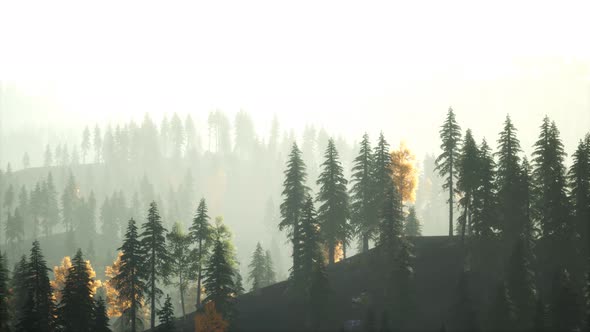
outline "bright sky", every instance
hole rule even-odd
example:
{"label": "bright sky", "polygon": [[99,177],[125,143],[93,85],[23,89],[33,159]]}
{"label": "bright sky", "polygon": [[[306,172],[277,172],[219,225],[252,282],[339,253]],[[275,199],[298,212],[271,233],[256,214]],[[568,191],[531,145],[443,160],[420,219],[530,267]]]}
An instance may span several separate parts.
{"label": "bright sky", "polygon": [[[350,139],[358,139],[364,130],[375,133],[382,129],[393,143],[404,138],[421,153],[435,149],[438,128],[448,107],[453,106],[463,127],[472,127],[478,139],[485,135],[494,142],[506,112],[511,114],[521,131],[535,133],[544,113],[556,120],[570,146],[590,128],[590,2],[586,1],[275,1],[98,1],[0,1],[0,80],[15,81],[28,94],[48,96],[47,110],[36,121],[56,119],[60,122],[127,119],[149,111],[156,117],[166,112],[197,112],[204,121],[208,111],[218,108],[231,114],[242,108],[254,115],[259,129],[266,131],[274,112],[288,126],[302,127],[306,123],[322,124],[333,132],[346,133]],[[532,144],[533,136],[522,139],[525,146]],[[4,114],[5,127],[10,124],[10,114]]]}

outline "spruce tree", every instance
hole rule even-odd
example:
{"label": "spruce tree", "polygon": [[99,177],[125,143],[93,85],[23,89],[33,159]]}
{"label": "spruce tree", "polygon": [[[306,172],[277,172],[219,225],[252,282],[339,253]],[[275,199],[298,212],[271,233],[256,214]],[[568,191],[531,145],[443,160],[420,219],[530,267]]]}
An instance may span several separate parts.
{"label": "spruce tree", "polygon": [[101,296],[95,301],[94,312],[94,320],[93,325],[92,332],[111,332],[109,325],[109,318],[107,315],[106,306],[105,302]]}
{"label": "spruce tree", "polygon": [[72,265],[69,269],[64,288],[62,292],[62,299],[59,306],[59,317],[62,328],[64,332],[83,332],[85,331],[92,332],[93,328],[94,304],[92,291],[89,286],[93,280],[90,276],[86,263],[83,258],[82,252],[79,248],[72,261]]}
{"label": "spruce tree", "polygon": [[463,209],[463,213],[460,218],[461,240],[463,244],[466,233],[467,228],[471,226],[472,218],[473,198],[476,191],[480,184],[480,152],[474,139],[471,130],[467,129],[459,155],[457,162],[457,172],[458,176],[457,185],[457,190],[463,194],[459,202]]}
{"label": "spruce tree", "polygon": [[141,241],[142,251],[144,255],[143,259],[145,272],[145,279],[147,286],[146,291],[146,295],[150,302],[150,327],[155,328],[156,308],[156,304],[163,292],[158,288],[157,284],[165,275],[165,266],[168,260],[168,255],[166,245],[166,231],[164,227],[155,202],[151,202],[149,210],[147,220],[142,226]]}
{"label": "spruce tree", "polygon": [[328,248],[328,261],[330,265],[335,262],[335,249],[339,242],[345,247],[349,237],[349,226],[347,222],[349,215],[347,185],[348,181],[344,178],[342,165],[339,160],[338,152],[336,150],[333,139],[329,139],[327,148],[324,155],[325,159],[324,163],[321,165],[322,171],[319,176],[317,183],[320,188],[318,193],[317,200],[321,205],[318,209],[318,217],[322,238],[325,241]]}
{"label": "spruce tree", "polygon": [[5,332],[10,331],[9,320],[9,312],[8,307],[9,293],[8,282],[9,280],[8,271],[6,267],[6,262],[5,257],[0,251],[0,331]]}
{"label": "spruce tree", "polygon": [[230,253],[227,241],[224,237],[222,226],[219,222],[214,230],[213,248],[212,252],[208,260],[204,275],[205,277],[204,285],[207,290],[207,296],[204,301],[206,303],[213,301],[218,312],[220,312],[225,320],[232,320],[234,315],[233,308],[234,301],[233,296],[235,289],[234,276],[235,272],[230,259]]}
{"label": "spruce tree", "polygon": [[201,199],[191,226],[189,229],[191,238],[196,244],[195,252],[193,255],[195,258],[195,268],[197,272],[197,296],[196,303],[197,311],[201,306],[201,295],[202,273],[205,259],[208,255],[209,248],[212,241],[212,234],[213,234],[209,219],[207,207],[205,199]]}
{"label": "spruce tree", "polygon": [[281,221],[279,224],[279,230],[287,230],[289,239],[291,240],[293,248],[293,265],[291,271],[290,279],[294,284],[298,284],[304,277],[301,272],[302,263],[299,259],[301,258],[301,214],[308,190],[309,190],[305,184],[307,176],[304,163],[301,157],[301,152],[294,142],[292,148],[287,164],[287,168],[284,173],[285,177],[283,184],[284,189],[282,193],[283,201],[280,206],[281,216]]}
{"label": "spruce tree", "polygon": [[171,302],[171,298],[167,293],[166,298],[162,309],[158,310],[158,316],[160,324],[157,330],[159,332],[175,332],[174,312],[173,307]]}
{"label": "spruce tree", "polygon": [[319,231],[320,227],[317,215],[314,206],[312,198],[309,195],[303,207],[301,219],[301,250],[296,254],[300,255],[299,260],[301,263],[300,271],[301,269],[302,278],[297,285],[305,294],[309,290],[314,271],[313,270],[315,262],[323,259],[320,247],[321,239],[321,235]]}
{"label": "spruce tree", "polygon": [[392,163],[391,156],[389,150],[389,145],[385,139],[383,133],[381,133],[378,139],[377,145],[374,149],[373,155],[372,184],[372,195],[374,199],[373,206],[372,208],[377,212],[377,216],[380,217],[380,211],[385,203],[385,196],[391,186],[394,186],[392,178],[392,171],[391,167]]}
{"label": "spruce tree", "polygon": [[17,325],[17,330],[22,331],[54,331],[56,327],[55,320],[55,314],[56,310],[48,274],[50,270],[47,266],[45,259],[41,251],[40,245],[38,241],[34,241],[25,274],[25,279],[24,283],[26,288],[25,300],[19,321]]}
{"label": "spruce tree", "polygon": [[498,157],[497,172],[498,210],[500,223],[499,227],[502,231],[502,235],[506,241],[507,244],[510,248],[523,231],[526,220],[526,202],[522,193],[526,189],[521,182],[521,159],[519,155],[521,152],[520,143],[516,136],[516,129],[513,125],[509,116],[507,115],[503,129],[498,140],[498,151],[495,155]]}
{"label": "spruce tree", "polygon": [[585,260],[590,259],[590,150],[583,141],[580,141],[576,150],[573,156],[573,163],[569,171],[568,177],[570,189],[570,198],[573,205],[573,213],[575,220],[575,224],[582,241],[582,246]]}
{"label": "spruce tree", "polygon": [[249,282],[252,282],[252,291],[255,291],[265,286],[265,276],[266,272],[265,267],[265,257],[264,252],[259,242],[258,242],[256,246],[255,250],[252,255],[251,263],[249,265],[249,270],[250,268],[248,279]]}
{"label": "spruce tree", "polygon": [[12,322],[10,327],[15,331],[18,331],[17,327],[23,319],[25,312],[25,304],[28,297],[27,294],[27,282],[28,264],[26,255],[23,255],[19,261],[15,266],[12,274],[12,278],[10,286],[12,290],[11,302],[11,312]]}
{"label": "spruce tree", "polygon": [[276,281],[276,275],[273,264],[270,251],[266,250],[264,258],[264,282],[265,286],[273,285]]}
{"label": "spruce tree", "polygon": [[[165,275],[165,281],[167,284],[171,283],[178,288],[180,296],[182,312],[183,318],[185,315],[185,302],[184,297],[189,284],[189,280],[193,279],[194,271],[193,265],[191,263],[190,250],[189,248],[191,243],[190,236],[183,231],[181,223],[175,223],[171,231],[166,235],[169,257],[167,262],[165,265],[167,269]],[[170,279],[173,277],[179,278],[175,281],[171,282]]]}
{"label": "spruce tree", "polygon": [[358,156],[353,161],[352,175],[351,179],[352,187],[350,191],[350,198],[351,222],[362,243],[362,251],[365,252],[369,250],[369,240],[375,234],[378,223],[378,219],[374,207],[374,198],[372,190],[373,186],[372,178],[373,162],[373,156],[369,140],[369,136],[365,133],[361,142]]}
{"label": "spruce tree", "polygon": [[453,236],[453,219],[454,197],[454,186],[457,175],[457,164],[459,157],[459,153],[461,137],[461,130],[456,121],[454,112],[452,108],[449,108],[445,121],[440,130],[441,146],[442,152],[436,159],[436,166],[435,170],[439,172],[440,176],[446,178],[442,189],[449,189],[449,236]]}
{"label": "spruce tree", "polygon": [[312,271],[308,293],[308,302],[307,306],[309,309],[312,327],[317,330],[321,330],[321,322],[326,320],[326,317],[329,311],[330,305],[330,297],[331,291],[327,275],[323,257],[319,254],[313,262]]}
{"label": "spruce tree", "polygon": [[421,224],[417,217],[415,208],[416,207],[412,206],[409,208],[409,212],[405,222],[404,229],[404,234],[407,236],[421,236],[422,228]]}
{"label": "spruce tree", "polygon": [[143,260],[144,256],[142,252],[142,247],[139,241],[137,228],[133,219],[129,220],[123,243],[121,247],[116,250],[122,251],[119,273],[111,280],[119,294],[119,301],[129,303],[129,315],[131,322],[131,332],[136,332],[136,324],[137,314],[142,305],[146,285],[142,277],[143,269],[145,265]]}

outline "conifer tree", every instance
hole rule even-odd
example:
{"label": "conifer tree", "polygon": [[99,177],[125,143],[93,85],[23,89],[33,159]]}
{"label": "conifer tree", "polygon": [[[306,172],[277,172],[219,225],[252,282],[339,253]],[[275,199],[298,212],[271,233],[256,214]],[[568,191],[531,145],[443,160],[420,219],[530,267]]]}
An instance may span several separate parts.
{"label": "conifer tree", "polygon": [[72,261],[72,265],[68,272],[59,308],[59,316],[61,325],[64,332],[82,332],[86,331],[90,332],[93,330],[94,302],[90,285],[93,280],[90,276],[86,263],[83,258],[82,252],[79,248]]}
{"label": "conifer tree", "polygon": [[383,206],[381,210],[381,217],[379,233],[378,243],[382,248],[383,254],[390,259],[394,257],[399,245],[399,239],[403,232],[403,220],[401,208],[401,199],[394,186],[389,186],[388,190],[385,193],[383,202]]}
{"label": "conifer tree", "polygon": [[382,208],[385,200],[384,196],[388,191],[390,186],[393,186],[391,167],[392,162],[390,153],[389,152],[389,145],[385,139],[383,133],[381,133],[378,139],[378,143],[374,150],[373,157],[372,182],[373,189],[372,194],[375,199],[373,207],[378,213],[377,216],[380,216],[379,212]]}
{"label": "conifer tree", "polygon": [[47,144],[44,156],[44,167],[49,167],[53,165],[53,157],[51,149],[49,145],[50,144]]}
{"label": "conifer tree", "polygon": [[24,305],[28,297],[27,294],[27,282],[28,264],[26,255],[22,255],[21,259],[15,265],[12,276],[10,287],[12,289],[11,304],[11,313],[12,321],[10,326],[14,331],[18,331],[17,327],[24,317]]}
{"label": "conifer tree", "polygon": [[435,170],[439,172],[440,176],[446,178],[442,189],[449,189],[449,236],[453,236],[453,228],[454,186],[457,175],[457,164],[459,157],[459,148],[461,137],[461,130],[456,121],[454,112],[452,108],[449,108],[445,121],[440,130],[441,146],[442,152],[436,159],[436,166]]}
{"label": "conifer tree", "polygon": [[76,181],[72,173],[70,173],[67,183],[61,198],[62,204],[62,216],[64,225],[67,233],[73,231],[74,224],[75,220],[75,212],[78,208],[79,200]]}
{"label": "conifer tree", "polygon": [[571,191],[570,198],[573,205],[573,213],[575,220],[575,224],[582,241],[582,246],[585,259],[590,258],[590,169],[590,150],[583,141],[580,141],[576,150],[573,156],[573,163],[569,171],[568,178]]}
{"label": "conifer tree", "polygon": [[86,164],[86,157],[88,152],[90,148],[90,131],[88,127],[89,126],[86,126],[83,132],[81,145],[82,157],[82,162]]}
{"label": "conifer tree", "polygon": [[325,154],[325,162],[321,165],[322,170],[317,182],[320,187],[317,200],[321,205],[318,209],[318,217],[322,238],[325,241],[328,248],[328,261],[330,265],[335,262],[335,251],[336,245],[340,242],[345,247],[349,237],[349,225],[346,223],[349,217],[347,183],[348,183],[343,174],[343,170],[334,143],[333,139],[329,139]]}
{"label": "conifer tree", "polygon": [[511,246],[523,231],[526,220],[526,202],[523,193],[526,189],[522,183],[521,170],[521,159],[519,155],[521,152],[520,143],[516,136],[516,129],[513,125],[509,116],[507,115],[503,129],[498,140],[498,151],[496,154],[498,158],[497,171],[498,209],[500,224],[500,228],[507,245]]}
{"label": "conifer tree", "polygon": [[197,311],[201,306],[201,295],[202,273],[205,260],[208,255],[209,248],[212,242],[212,234],[213,234],[209,219],[207,207],[205,199],[201,199],[197,211],[190,228],[190,237],[196,244],[195,253],[193,254],[195,257],[195,268],[197,272],[197,296],[196,303]]}
{"label": "conifer tree", "polygon": [[414,206],[409,207],[409,211],[404,227],[404,234],[407,236],[421,236],[422,228],[422,227],[419,220],[418,220]]}
{"label": "conifer tree", "polygon": [[523,234],[516,243],[507,264],[506,283],[511,301],[514,307],[514,313],[516,319],[514,323],[517,328],[523,330],[528,330],[533,327],[533,323],[537,293],[535,284],[536,280],[534,271],[531,266],[531,260],[533,259],[532,246],[530,238]]}
{"label": "conifer tree", "polygon": [[[167,234],[166,238],[167,238],[169,258],[166,265],[167,269],[165,277],[166,283],[171,283],[178,287],[181,303],[183,318],[185,315],[185,302],[184,298],[189,281],[193,278],[193,267],[191,263],[190,251],[189,247],[191,242],[189,235],[184,232],[180,223],[175,223],[171,231]],[[178,281],[170,282],[170,277],[176,277]]]}
{"label": "conifer tree", "polygon": [[249,265],[249,270],[248,281],[252,283],[252,291],[255,291],[261,288],[266,286],[265,281],[265,276],[266,272],[265,265],[265,255],[259,241],[256,246],[255,250],[252,255],[251,261]]}
{"label": "conifer tree", "polygon": [[122,252],[119,272],[111,281],[118,292],[120,301],[129,303],[129,312],[131,331],[136,332],[136,324],[137,314],[142,305],[146,285],[142,277],[143,272],[142,268],[146,265],[143,261],[144,256],[142,252],[142,247],[139,240],[137,228],[132,218],[129,222],[122,246],[118,250]]}
{"label": "conifer tree", "polygon": [[111,332],[109,325],[109,319],[107,315],[106,306],[105,302],[102,297],[99,297],[97,301],[95,301],[94,314],[94,320],[93,325],[92,332]]}
{"label": "conifer tree", "polygon": [[53,176],[51,172],[49,172],[46,180],[45,195],[46,212],[45,219],[45,236],[49,235],[53,233],[53,228],[58,225],[59,221],[59,212],[57,191],[54,183]]}
{"label": "conifer tree", "polygon": [[50,270],[47,265],[38,241],[34,241],[25,274],[25,281],[26,293],[23,307],[17,327],[18,331],[54,331],[56,326],[55,321],[55,304],[53,300],[52,290],[50,285],[48,273]]}
{"label": "conifer tree", "polygon": [[8,283],[9,279],[8,275],[8,271],[6,267],[6,260],[4,255],[0,251],[0,331],[5,332],[3,331],[10,332],[9,319],[8,300],[9,296],[9,292]]}
{"label": "conifer tree", "polygon": [[308,292],[309,302],[308,306],[309,308],[312,327],[317,330],[320,330],[322,321],[325,320],[326,316],[329,311],[330,297],[331,291],[327,275],[323,257],[319,254],[313,262],[312,270],[312,274],[310,277],[310,283]]}
{"label": "conifer tree", "polygon": [[373,156],[369,140],[369,136],[365,133],[361,142],[358,156],[354,159],[351,179],[352,187],[350,191],[350,195],[351,203],[350,207],[351,211],[351,221],[362,242],[362,251],[365,252],[369,250],[369,240],[376,232],[378,219],[374,207],[374,199],[372,191],[373,187],[372,177],[373,163]]}
{"label": "conifer tree", "polygon": [[144,256],[143,261],[145,264],[145,279],[147,284],[146,293],[147,298],[151,301],[150,310],[150,326],[154,329],[156,314],[156,302],[163,293],[157,286],[157,282],[165,276],[165,266],[169,258],[166,247],[166,231],[161,220],[156,203],[152,201],[148,213],[147,222],[142,225],[141,244]]}
{"label": "conifer tree", "polygon": [[93,143],[95,159],[95,163],[99,163],[101,159],[102,151],[102,137],[100,128],[97,123],[94,128]]}
{"label": "conifer tree", "polygon": [[162,309],[158,310],[158,316],[160,324],[157,330],[159,332],[175,332],[174,313],[173,307],[171,301],[171,297],[167,293],[166,298]]}
{"label": "conifer tree", "polygon": [[297,284],[304,278],[301,271],[302,263],[299,259],[301,258],[301,216],[307,193],[309,189],[305,186],[307,176],[304,163],[301,157],[301,152],[294,142],[292,148],[287,164],[287,168],[284,173],[285,177],[283,184],[284,189],[282,193],[283,201],[280,206],[281,216],[281,221],[279,224],[279,230],[287,230],[289,239],[291,240],[293,248],[293,264],[290,279]]}
{"label": "conifer tree", "polygon": [[234,317],[233,306],[234,303],[233,296],[236,290],[236,286],[234,280],[235,271],[230,260],[230,253],[227,241],[224,234],[223,225],[218,221],[214,232],[213,249],[208,261],[205,271],[205,278],[204,285],[207,290],[207,296],[204,301],[205,303],[212,302],[215,304],[215,308],[222,314],[225,320],[230,320]]}
{"label": "conifer tree", "polygon": [[461,240],[463,244],[466,233],[468,227],[471,227],[472,217],[473,197],[475,192],[479,186],[480,182],[479,176],[480,166],[480,153],[473,137],[470,129],[467,129],[465,136],[463,140],[463,144],[457,161],[457,172],[458,176],[457,185],[457,190],[463,194],[463,197],[459,200],[459,204],[463,207],[463,213],[459,219],[460,220]]}

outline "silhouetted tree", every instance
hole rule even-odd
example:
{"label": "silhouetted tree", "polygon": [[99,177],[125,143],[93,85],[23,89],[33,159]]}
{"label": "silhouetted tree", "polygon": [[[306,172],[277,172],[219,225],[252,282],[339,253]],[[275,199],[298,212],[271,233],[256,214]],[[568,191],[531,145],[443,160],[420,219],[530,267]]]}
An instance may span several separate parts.
{"label": "silhouetted tree", "polygon": [[106,306],[104,301],[102,297],[100,297],[95,301],[94,312],[94,320],[92,330],[92,332],[111,332],[111,329],[109,327],[109,318],[107,315]]}
{"label": "silhouetted tree", "polygon": [[404,232],[406,236],[421,236],[422,228],[422,227],[419,220],[418,220],[414,206],[409,207],[409,212],[405,222],[404,228]]}
{"label": "silhouetted tree", "polygon": [[198,310],[201,306],[201,295],[202,273],[204,262],[208,255],[209,248],[212,242],[212,238],[213,232],[209,220],[210,218],[207,213],[208,212],[205,199],[201,199],[197,211],[190,228],[190,236],[193,241],[196,242],[196,247],[193,255],[195,258],[195,268],[197,272],[197,294],[196,305]]}
{"label": "silhouetted tree", "polygon": [[139,240],[137,228],[133,219],[129,220],[129,222],[122,246],[117,249],[122,252],[119,272],[112,280],[115,288],[118,292],[120,301],[129,303],[129,308],[131,323],[131,331],[136,332],[136,325],[137,311],[141,308],[144,296],[144,292],[146,285],[142,278],[143,270],[145,264],[143,260],[144,256],[142,251],[142,247]]}
{"label": "silhouetted tree", "polygon": [[6,260],[4,255],[0,251],[0,331],[5,332],[10,332],[9,319],[9,312],[8,308],[9,302],[9,291],[8,284],[9,280],[8,271],[6,267]]}
{"label": "silhouetted tree", "polygon": [[273,262],[271,256],[270,250],[266,250],[264,258],[264,279],[263,277],[264,282],[263,285],[268,286],[274,284],[276,281],[276,274],[274,269]]}
{"label": "silhouetted tree", "polygon": [[514,324],[518,329],[524,330],[528,330],[533,327],[535,311],[536,296],[535,274],[530,262],[533,258],[531,239],[523,233],[516,243],[507,264],[506,283],[510,298],[514,306],[515,321]]}
{"label": "silhouetted tree", "polygon": [[259,241],[252,255],[251,261],[249,265],[249,270],[248,281],[252,283],[252,290],[255,291],[261,288],[267,286],[264,284],[265,274],[265,255],[263,250]]}
{"label": "silhouetted tree", "polygon": [[72,261],[72,265],[69,269],[64,288],[62,292],[62,299],[59,306],[59,319],[64,332],[74,332],[93,331],[94,302],[92,292],[90,286],[93,279],[90,277],[86,262],[83,259],[82,251],[79,248]]}
{"label": "silhouetted tree", "polygon": [[347,185],[348,181],[344,178],[343,171],[333,140],[329,139],[325,154],[325,162],[321,165],[322,171],[318,179],[317,183],[320,188],[318,193],[317,200],[321,205],[318,209],[318,217],[322,238],[325,241],[328,248],[328,260],[329,264],[334,263],[335,248],[339,241],[345,246],[350,234],[349,227],[347,221],[349,217]]}
{"label": "silhouetted tree", "polygon": [[457,190],[463,194],[463,197],[459,200],[459,204],[463,207],[463,213],[459,219],[460,220],[461,240],[463,244],[467,229],[471,227],[473,198],[475,192],[480,184],[479,174],[480,168],[480,153],[473,137],[470,129],[467,129],[459,155],[456,168],[458,177],[457,184]]}
{"label": "silhouetted tree", "polygon": [[191,264],[190,249],[191,240],[190,236],[183,231],[181,224],[175,223],[171,231],[166,235],[167,243],[168,260],[166,263],[167,269],[165,279],[169,284],[170,280],[170,277],[177,277],[179,280],[172,282],[179,289],[183,318],[185,315],[185,303],[184,298],[189,281],[192,279],[193,271],[193,264]]}
{"label": "silhouetted tree", "polygon": [[369,250],[369,239],[375,235],[378,222],[378,216],[374,208],[373,183],[372,179],[373,163],[373,156],[370,145],[368,134],[365,133],[361,142],[358,156],[354,159],[351,179],[352,187],[350,191],[351,205],[350,204],[351,214],[351,222],[362,242],[362,251],[365,252]]}
{"label": "silhouetted tree", "polygon": [[582,240],[582,248],[584,249],[585,259],[590,258],[590,169],[590,150],[583,141],[580,141],[576,150],[573,156],[573,163],[569,171],[568,178],[571,191],[570,198],[573,205],[573,214],[578,232]]}
{"label": "silhouetted tree", "polygon": [[166,299],[162,308],[162,309],[158,310],[158,315],[159,321],[161,325],[157,329],[158,332],[174,332],[175,330],[174,318],[175,320],[173,308],[171,301],[171,297],[167,294]]}
{"label": "silhouetted tree", "polygon": [[446,177],[443,189],[449,189],[449,236],[453,236],[453,230],[454,186],[457,175],[456,171],[459,154],[461,135],[461,130],[455,119],[455,115],[451,107],[449,108],[446,119],[443,125],[441,126],[440,135],[442,141],[441,148],[443,152],[436,158],[436,169],[439,173],[441,177]]}
{"label": "silhouetted tree", "polygon": [[154,328],[156,315],[156,302],[163,293],[157,286],[157,282],[163,278],[165,274],[165,266],[169,257],[166,248],[166,231],[162,224],[156,203],[152,201],[148,213],[147,222],[142,225],[141,244],[144,257],[146,275],[145,276],[147,285],[146,294],[151,303],[150,308],[151,317],[150,318],[151,328]]}

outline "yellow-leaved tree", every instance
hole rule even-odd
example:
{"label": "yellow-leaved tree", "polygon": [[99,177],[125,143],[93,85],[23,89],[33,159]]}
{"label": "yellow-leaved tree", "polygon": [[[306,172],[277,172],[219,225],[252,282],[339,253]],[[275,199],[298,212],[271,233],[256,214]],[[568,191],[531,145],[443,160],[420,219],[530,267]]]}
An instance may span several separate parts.
{"label": "yellow-leaved tree", "polygon": [[229,323],[223,319],[221,313],[217,312],[214,302],[212,301],[205,304],[205,311],[198,313],[195,317],[195,332],[224,332],[229,328]]}
{"label": "yellow-leaved tree", "polygon": [[401,196],[403,203],[411,203],[415,202],[417,185],[418,181],[416,163],[416,157],[406,145],[404,141],[402,141],[398,150],[393,150],[391,153],[392,163],[391,165],[393,182]]}

